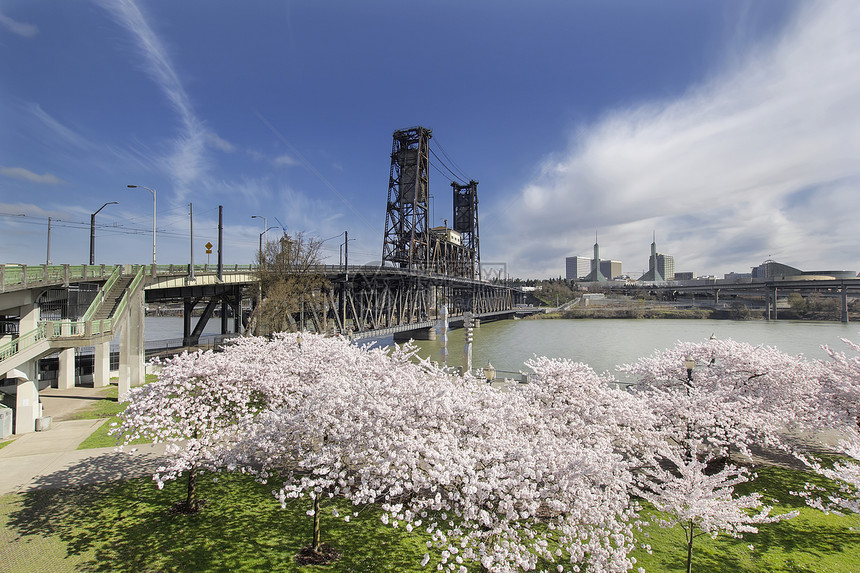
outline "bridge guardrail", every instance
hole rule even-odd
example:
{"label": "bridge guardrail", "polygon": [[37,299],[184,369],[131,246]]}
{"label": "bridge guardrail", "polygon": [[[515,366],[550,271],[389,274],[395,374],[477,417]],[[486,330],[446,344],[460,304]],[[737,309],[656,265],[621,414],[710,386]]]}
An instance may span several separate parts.
{"label": "bridge guardrail", "polygon": [[16,354],[22,350],[39,342],[47,338],[48,328],[47,322],[38,324],[36,329],[26,333],[0,347],[0,361],[5,360]]}
{"label": "bridge guardrail", "polygon": [[82,321],[89,321],[96,312],[97,312],[104,302],[106,295],[114,285],[121,275],[122,267],[117,264],[107,281],[100,290],[98,295],[93,301],[87,310],[81,318]]}
{"label": "bridge guardrail", "polygon": [[99,280],[105,277],[106,269],[105,265],[43,265],[35,266],[8,264],[1,264],[0,269],[0,292],[6,292],[15,287],[26,288],[33,285],[52,284],[62,284],[67,285],[72,281],[92,279]]}
{"label": "bridge guardrail", "polygon": [[114,314],[114,315],[118,317],[122,315],[128,305],[131,294],[134,293],[137,288],[143,280],[144,274],[147,268],[146,266],[140,266],[138,269],[134,279],[124,293],[120,302]]}

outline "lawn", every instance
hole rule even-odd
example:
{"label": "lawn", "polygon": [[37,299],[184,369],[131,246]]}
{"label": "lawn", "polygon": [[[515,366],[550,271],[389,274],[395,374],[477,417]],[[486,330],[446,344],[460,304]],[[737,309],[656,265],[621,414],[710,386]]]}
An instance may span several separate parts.
{"label": "lawn", "polygon": [[[119,422],[118,414],[125,410],[126,404],[117,402],[118,388],[114,385],[109,385],[103,392],[104,399],[98,401],[86,408],[75,413],[74,419],[95,419],[108,418],[107,422],[102,425],[78,446],[79,450],[86,449],[117,446],[116,437],[107,435],[113,424]],[[146,376],[146,383],[156,380],[157,376],[150,374]],[[148,443],[144,440],[132,442],[133,444]]]}
{"label": "lawn", "polygon": [[[296,500],[284,510],[271,494],[272,486],[259,484],[245,476],[226,476],[215,482],[205,478],[200,484],[200,494],[207,502],[202,513],[188,516],[169,512],[172,502],[183,498],[184,482],[169,484],[160,492],[150,479],[137,479],[115,484],[59,490],[44,490],[0,497],[0,569],[11,573],[37,571],[183,571],[315,571],[397,572],[420,571],[418,564],[426,551],[423,539],[382,524],[374,508],[366,509],[348,523],[331,515],[330,508],[323,520],[322,540],[335,545],[343,557],[334,565],[298,567],[293,557],[310,541],[311,518],[304,514],[311,507],[308,500]],[[338,501],[341,514],[353,508]]]}
{"label": "lawn", "polygon": [[[160,492],[149,479],[62,490],[45,490],[0,497],[0,568],[11,572],[39,570],[62,571],[296,571],[317,572],[430,571],[419,566],[427,538],[382,525],[375,508],[366,508],[348,523],[331,515],[330,505],[323,520],[323,541],[335,546],[342,554],[340,561],[324,566],[298,566],[293,557],[310,539],[309,501],[297,500],[283,510],[270,493],[273,486],[259,484],[244,476],[221,475],[216,483],[210,478],[201,479],[200,496],[208,500],[203,512],[190,516],[170,513],[171,504],[184,496],[184,482],[170,483]],[[763,526],[758,534],[747,534],[744,539],[698,537],[694,551],[694,572],[860,572],[860,534],[849,529],[858,524],[857,518],[828,515],[808,508],[785,492],[802,487],[807,473],[767,467],[752,485],[779,500],[778,511],[801,509],[799,518]],[[635,555],[648,572],[684,571],[686,554],[681,529],[666,530],[653,526],[647,528],[652,555],[638,549]],[[353,509],[342,502],[335,502],[341,514]]]}

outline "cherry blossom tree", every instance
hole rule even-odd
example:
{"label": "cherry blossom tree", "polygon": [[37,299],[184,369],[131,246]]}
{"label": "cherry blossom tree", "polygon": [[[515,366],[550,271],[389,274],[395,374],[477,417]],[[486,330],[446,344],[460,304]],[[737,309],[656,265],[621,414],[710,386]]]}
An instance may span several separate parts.
{"label": "cherry blossom tree", "polygon": [[[699,439],[716,454],[727,456],[735,449],[746,455],[750,455],[749,445],[756,444],[789,449],[782,437],[786,430],[814,428],[821,416],[818,397],[821,390],[822,364],[799,356],[789,356],[772,347],[756,346],[729,340],[712,340],[705,343],[679,343],[673,348],[639,360],[634,364],[621,367],[621,372],[633,379],[632,391],[646,399],[653,407],[658,423],[676,444],[691,438]],[[692,367],[689,371],[684,363],[691,360]]]}
{"label": "cherry blossom tree", "polygon": [[231,359],[227,353],[206,352],[182,353],[164,362],[157,381],[130,390],[128,407],[120,415],[120,422],[109,431],[125,444],[142,438],[153,443],[166,443],[167,463],[159,468],[154,478],[160,489],[167,480],[176,479],[184,473],[188,476],[186,498],[176,509],[193,514],[201,508],[196,492],[199,469],[216,469],[220,465],[218,459],[228,433],[257,412],[263,403],[261,394],[257,391],[253,374]]}
{"label": "cherry blossom tree", "polygon": [[423,530],[431,536],[425,561],[453,570],[473,561],[492,571],[529,570],[546,563],[587,564],[594,571],[626,571],[632,564],[626,555],[632,547],[631,508],[628,492],[630,476],[622,456],[613,450],[609,436],[582,441],[549,419],[536,400],[526,393],[497,391],[473,378],[452,376],[425,361],[415,362],[415,349],[406,345],[389,352],[352,346],[343,341],[305,334],[301,349],[289,336],[269,341],[244,343],[243,359],[270,363],[277,372],[268,376],[267,409],[246,424],[228,456],[227,468],[253,473],[262,479],[278,478],[283,484],[275,493],[284,503],[290,497],[311,497],[314,520],[311,550],[321,550],[319,522],[321,500],[341,495],[357,506],[376,502],[384,511],[383,519],[392,526]]}
{"label": "cherry blossom tree", "polygon": [[[770,523],[797,516],[797,511],[771,516],[772,507],[763,505],[760,494],[756,493],[740,496],[734,496],[734,487],[751,479],[747,468],[726,464],[719,472],[708,473],[708,457],[701,461],[697,455],[688,456],[680,454],[677,448],[662,448],[659,453],[663,464],[671,465],[671,470],[656,463],[641,474],[634,491],[667,517],[655,520],[660,526],[669,528],[679,524],[685,532],[687,555],[687,572],[691,573],[694,539],[700,535],[709,535],[715,539],[721,532],[739,539],[745,532],[756,533],[760,524]],[[702,441],[693,439],[684,450],[698,452],[702,451]]]}
{"label": "cherry blossom tree", "polygon": [[825,370],[821,378],[821,391],[817,396],[821,414],[819,429],[826,430],[840,438],[829,449],[844,458],[832,463],[825,463],[817,456],[808,452],[798,452],[797,456],[813,471],[835,482],[835,491],[810,484],[800,494],[811,506],[824,511],[841,513],[846,512],[860,514],[860,345],[843,338],[852,354],[825,347],[830,359],[824,363]]}

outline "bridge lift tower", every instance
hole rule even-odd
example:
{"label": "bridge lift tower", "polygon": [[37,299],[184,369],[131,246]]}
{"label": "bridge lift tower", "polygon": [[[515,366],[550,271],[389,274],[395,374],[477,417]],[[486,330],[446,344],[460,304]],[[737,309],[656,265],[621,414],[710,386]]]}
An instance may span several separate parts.
{"label": "bridge lift tower", "polygon": [[429,141],[432,136],[432,131],[419,126],[394,132],[382,259],[383,265],[390,264],[400,268],[414,270],[427,270],[430,266],[429,199]]}
{"label": "bridge lift tower", "polygon": [[453,190],[453,229],[461,235],[461,242],[466,251],[466,265],[462,276],[473,279],[480,279],[480,256],[477,189],[478,182],[471,179],[467,185],[462,185],[455,182],[451,183]]}

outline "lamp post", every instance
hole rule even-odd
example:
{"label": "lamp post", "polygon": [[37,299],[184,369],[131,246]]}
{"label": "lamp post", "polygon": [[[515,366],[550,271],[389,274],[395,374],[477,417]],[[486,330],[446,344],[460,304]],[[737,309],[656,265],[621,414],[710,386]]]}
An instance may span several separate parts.
{"label": "lamp post", "polygon": [[[262,235],[260,236],[266,235],[266,243],[267,241],[267,237],[266,233],[269,228],[268,229],[267,220],[267,216],[252,215],[251,218],[262,218],[263,220],[263,225],[264,231]],[[260,251],[262,257],[262,238],[261,241],[261,247]]]}
{"label": "lamp post", "polygon": [[117,200],[112,202],[108,202],[101,206],[96,212],[91,214],[91,224],[89,260],[90,266],[95,264],[94,250],[95,234],[95,218],[98,213],[106,206],[112,204],[118,204]]}
{"label": "lamp post", "polygon": [[153,199],[153,220],[152,241],[153,247],[152,270],[152,274],[156,275],[156,191],[145,186],[137,185],[127,185],[128,188],[142,188],[151,192]]}
{"label": "lamp post", "polygon": [[686,385],[688,389],[688,395],[689,393],[689,388],[692,387],[692,383],[693,377],[692,378],[693,370],[695,367],[695,360],[689,355],[685,356],[684,365],[687,372],[687,376]]}
{"label": "lamp post", "polygon": [[270,230],[276,228],[276,226],[266,228],[262,233],[259,234],[260,258],[261,266],[265,266],[265,259],[263,251],[263,239],[269,229]]}
{"label": "lamp post", "polygon": [[483,370],[487,383],[492,383],[494,380],[496,375],[496,371],[490,361],[488,361],[487,366]]}

